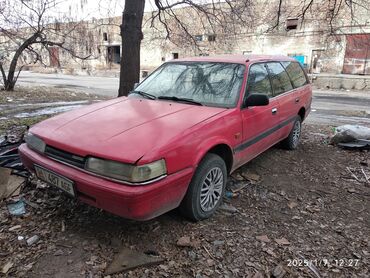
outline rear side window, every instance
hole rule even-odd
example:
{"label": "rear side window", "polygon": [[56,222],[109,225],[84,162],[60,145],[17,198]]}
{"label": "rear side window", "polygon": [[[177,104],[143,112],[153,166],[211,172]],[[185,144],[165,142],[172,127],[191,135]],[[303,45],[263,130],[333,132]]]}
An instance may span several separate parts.
{"label": "rear side window", "polygon": [[267,65],[271,78],[271,82],[273,90],[275,96],[283,93],[293,89],[293,87],[289,77],[283,66],[278,62],[270,62],[272,63],[267,63]]}
{"label": "rear side window", "polygon": [[301,66],[300,66],[298,62],[282,62],[282,63],[286,70],[292,82],[294,87],[297,88],[305,85],[308,83],[307,80],[306,76]]}
{"label": "rear side window", "polygon": [[253,93],[258,93],[265,94],[272,98],[272,93],[270,81],[268,72],[264,64],[254,64],[250,67],[249,72],[248,78],[247,85],[248,83],[247,95]]}

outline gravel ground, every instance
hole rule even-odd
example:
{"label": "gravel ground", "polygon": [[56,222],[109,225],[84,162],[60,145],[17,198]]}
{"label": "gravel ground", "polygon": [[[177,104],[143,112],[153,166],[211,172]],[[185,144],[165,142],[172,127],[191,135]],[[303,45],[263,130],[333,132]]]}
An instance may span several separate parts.
{"label": "gravel ground", "polygon": [[[229,181],[228,187],[247,185],[232,197],[225,200],[225,205],[209,220],[193,223],[183,218],[176,210],[147,222],[129,221],[80,203],[37,181],[30,182],[23,190],[21,195],[30,205],[26,205],[27,213],[22,217],[13,217],[8,214],[5,200],[0,205],[0,272],[5,265],[9,268],[6,275],[10,277],[369,277],[370,215],[370,184],[366,182],[362,170],[370,176],[370,151],[347,151],[327,144],[332,128],[305,124],[300,148],[295,151],[287,151],[274,147],[238,170]],[[140,267],[127,272],[106,276],[104,272],[118,252],[124,248],[158,255],[165,260],[160,265]],[[39,240],[29,247],[17,239],[19,235],[28,238],[34,235],[39,236]]]}

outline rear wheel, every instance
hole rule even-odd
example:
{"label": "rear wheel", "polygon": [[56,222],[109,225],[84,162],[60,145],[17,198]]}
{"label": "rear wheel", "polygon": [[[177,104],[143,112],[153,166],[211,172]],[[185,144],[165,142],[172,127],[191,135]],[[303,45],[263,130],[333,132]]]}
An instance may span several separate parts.
{"label": "rear wheel", "polygon": [[208,218],[214,213],[221,203],[224,194],[227,177],[227,172],[224,160],[216,154],[208,153],[203,159],[196,170],[188,189],[188,190],[180,206],[180,210],[182,214],[194,221],[202,220]]}
{"label": "rear wheel", "polygon": [[302,121],[300,116],[297,116],[294,122],[293,127],[288,137],[281,142],[282,143],[282,147],[289,150],[294,150],[298,147],[301,134],[302,125]]}

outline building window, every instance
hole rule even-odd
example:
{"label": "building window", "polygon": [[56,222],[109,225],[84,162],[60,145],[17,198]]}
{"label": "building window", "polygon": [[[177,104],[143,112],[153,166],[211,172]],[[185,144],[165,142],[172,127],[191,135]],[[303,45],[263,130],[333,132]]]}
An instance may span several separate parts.
{"label": "building window", "polygon": [[195,41],[199,42],[203,40],[203,35],[196,35],[194,36],[195,40]]}
{"label": "building window", "polygon": [[57,31],[57,32],[61,30],[61,28],[60,23],[56,21],[55,24],[55,31]]}
{"label": "building window", "polygon": [[286,29],[289,30],[293,30],[297,29],[298,25],[298,18],[288,18],[286,21]]}
{"label": "building window", "polygon": [[108,36],[106,32],[104,32],[103,35],[103,39],[104,41],[108,41]]}
{"label": "building window", "polygon": [[216,39],[216,35],[208,35],[208,41],[210,42],[214,42]]}
{"label": "building window", "polygon": [[179,54],[177,53],[172,53],[172,58],[174,59],[178,59],[179,58]]}

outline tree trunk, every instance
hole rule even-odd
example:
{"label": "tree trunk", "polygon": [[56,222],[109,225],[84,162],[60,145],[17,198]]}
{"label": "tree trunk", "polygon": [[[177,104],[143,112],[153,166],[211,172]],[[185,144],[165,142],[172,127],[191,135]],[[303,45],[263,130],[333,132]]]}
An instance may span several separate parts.
{"label": "tree trunk", "polygon": [[6,78],[4,78],[5,74],[3,69],[1,66],[1,69],[4,81],[4,86],[6,91],[13,91],[17,80],[17,76],[16,78],[15,73],[17,66],[18,60],[21,55],[26,48],[36,42],[37,38],[41,35],[37,32],[30,37],[22,43],[22,44],[16,51],[13,57],[8,70],[8,74]]}
{"label": "tree trunk", "polygon": [[139,82],[140,74],[140,45],[143,37],[142,30],[142,23],[144,11],[145,0],[125,0],[125,6],[122,17],[121,31],[122,43],[122,51],[120,67],[120,80],[118,96],[128,96],[129,91],[133,89],[135,83]]}

